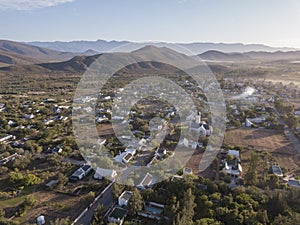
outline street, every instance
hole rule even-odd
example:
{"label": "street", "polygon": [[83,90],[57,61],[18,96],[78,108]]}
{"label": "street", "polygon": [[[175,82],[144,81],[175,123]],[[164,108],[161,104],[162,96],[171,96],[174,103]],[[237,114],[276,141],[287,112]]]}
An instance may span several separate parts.
{"label": "street", "polygon": [[110,186],[102,195],[88,210],[74,225],[89,225],[92,219],[94,211],[97,208],[99,204],[102,204],[108,209],[114,204],[112,192],[111,187],[113,186]]}

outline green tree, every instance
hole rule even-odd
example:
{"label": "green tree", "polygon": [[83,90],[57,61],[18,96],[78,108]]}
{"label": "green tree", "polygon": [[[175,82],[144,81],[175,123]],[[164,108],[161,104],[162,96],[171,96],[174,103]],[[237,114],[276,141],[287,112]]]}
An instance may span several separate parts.
{"label": "green tree", "polygon": [[116,201],[118,198],[122,193],[124,189],[124,188],[121,184],[115,183],[112,185],[112,191],[113,197]]}
{"label": "green tree", "polygon": [[192,222],[193,220],[194,214],[194,210],[196,206],[195,201],[195,197],[192,192],[191,187],[184,192],[184,193],[181,210],[180,215],[176,220],[176,224],[184,225],[193,224]]}
{"label": "green tree", "polygon": [[288,215],[282,216],[284,215],[279,214],[274,220],[272,224],[273,225],[299,225],[300,223],[300,214],[295,212],[293,213],[292,213]]}
{"label": "green tree", "polygon": [[58,176],[58,188],[62,189],[64,186],[68,181],[68,177],[62,173],[59,173]]}
{"label": "green tree", "polygon": [[17,171],[12,171],[14,172],[11,172],[8,174],[9,180],[10,183],[15,184],[20,184],[23,180],[24,178],[22,173]]}
{"label": "green tree", "polygon": [[221,225],[221,222],[215,220],[211,218],[203,218],[199,220],[198,220],[193,224],[195,225]]}
{"label": "green tree", "polygon": [[64,218],[60,219],[58,218],[53,221],[50,221],[50,225],[70,225],[71,223],[70,219],[68,218]]}
{"label": "green tree", "polygon": [[257,154],[253,153],[251,153],[250,163],[249,168],[246,174],[245,175],[245,182],[250,185],[256,185],[258,183],[257,174],[257,170],[259,159]]}
{"label": "green tree", "polygon": [[135,215],[138,211],[142,210],[143,206],[143,199],[139,191],[135,187],[132,192],[132,195],[128,202],[129,213],[132,215]]}
{"label": "green tree", "polygon": [[35,175],[33,174],[28,173],[24,176],[23,183],[26,186],[33,186],[38,184],[41,183],[41,179]]}
{"label": "green tree", "polygon": [[91,225],[101,225],[105,224],[104,219],[104,215],[106,211],[104,206],[101,204],[99,204],[94,212],[93,217],[93,219]]}

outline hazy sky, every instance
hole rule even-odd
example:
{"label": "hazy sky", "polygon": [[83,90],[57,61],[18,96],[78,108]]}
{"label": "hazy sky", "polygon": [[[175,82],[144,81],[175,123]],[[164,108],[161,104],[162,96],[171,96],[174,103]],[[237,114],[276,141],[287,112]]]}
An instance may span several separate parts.
{"label": "hazy sky", "polygon": [[0,39],[7,39],[21,41],[44,40],[60,40],[64,41],[75,40],[95,40],[99,39],[114,40],[147,41],[190,42],[224,42],[261,43],[276,46],[300,47],[300,1],[296,0],[22,0],[0,0]]}

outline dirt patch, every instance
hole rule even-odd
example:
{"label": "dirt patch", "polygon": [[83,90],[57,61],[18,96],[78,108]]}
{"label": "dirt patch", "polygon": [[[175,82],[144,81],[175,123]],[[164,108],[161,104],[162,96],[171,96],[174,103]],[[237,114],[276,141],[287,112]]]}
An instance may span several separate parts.
{"label": "dirt patch", "polygon": [[271,152],[275,152],[289,154],[293,154],[297,153],[292,144],[284,134],[278,131],[273,130],[261,129],[235,129],[226,132],[225,139],[226,144],[242,146],[243,147],[252,147],[256,149],[262,149],[267,150]]}
{"label": "dirt patch", "polygon": [[225,141],[226,144],[237,146],[246,147],[246,149],[242,151],[241,157],[243,163],[250,159],[252,150],[259,150],[268,152],[276,161],[276,162],[267,162],[271,164],[277,163],[289,173],[294,173],[299,174],[300,160],[299,162],[300,157],[293,145],[285,135],[279,131],[263,129],[234,129],[226,132]]}
{"label": "dirt patch", "polygon": [[36,198],[39,202],[37,206],[27,212],[23,219],[27,221],[35,222],[35,218],[41,215],[45,215],[49,218],[64,218],[68,217],[72,219],[76,218],[77,214],[85,208],[84,204],[78,204],[80,201],[80,197],[75,197],[50,191],[37,191],[32,196]]}

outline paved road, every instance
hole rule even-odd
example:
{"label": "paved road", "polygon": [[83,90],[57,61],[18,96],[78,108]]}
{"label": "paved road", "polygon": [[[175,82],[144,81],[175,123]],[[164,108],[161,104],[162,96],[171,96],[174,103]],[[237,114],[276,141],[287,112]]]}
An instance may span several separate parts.
{"label": "paved road", "polygon": [[90,225],[90,223],[92,219],[94,211],[97,207],[99,204],[103,204],[106,208],[107,209],[108,209],[114,204],[112,192],[111,188],[112,186],[111,187],[107,189],[99,199],[99,200],[94,203],[84,215],[81,219],[76,222],[75,225]]}

